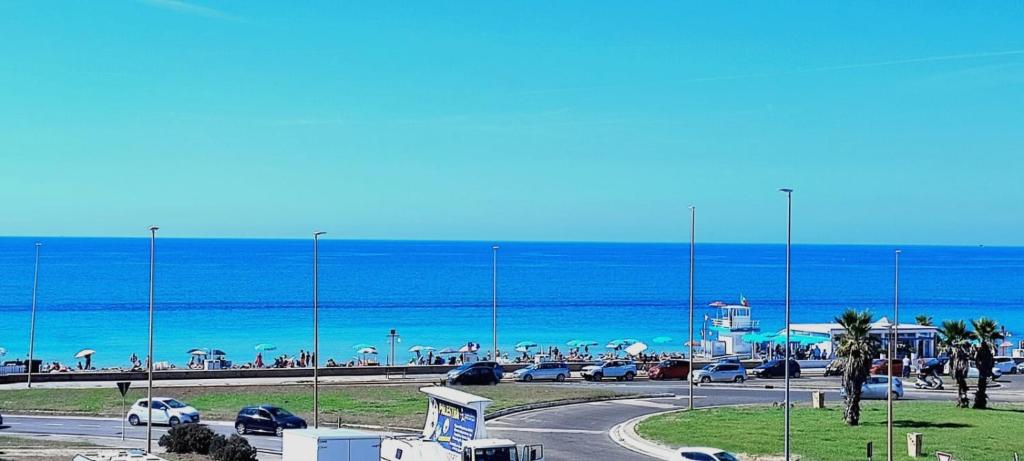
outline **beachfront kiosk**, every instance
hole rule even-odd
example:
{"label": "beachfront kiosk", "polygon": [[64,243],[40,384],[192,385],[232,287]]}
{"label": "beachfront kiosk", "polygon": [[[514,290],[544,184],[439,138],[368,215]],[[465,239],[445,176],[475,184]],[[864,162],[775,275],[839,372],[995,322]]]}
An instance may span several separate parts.
{"label": "beachfront kiosk", "polygon": [[520,455],[518,448],[512,440],[488,438],[484,410],[493,402],[488,399],[445,387],[426,387],[419,390],[428,396],[428,409],[422,433],[416,437],[390,437],[383,439],[381,447],[381,461],[543,461],[543,449],[541,445],[524,446]]}

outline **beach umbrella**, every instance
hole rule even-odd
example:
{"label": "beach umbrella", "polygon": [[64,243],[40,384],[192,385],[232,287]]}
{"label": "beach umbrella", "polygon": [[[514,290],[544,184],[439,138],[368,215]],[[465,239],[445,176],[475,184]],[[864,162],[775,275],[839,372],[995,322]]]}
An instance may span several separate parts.
{"label": "beach umbrella", "polygon": [[258,351],[272,351],[277,349],[277,346],[272,344],[266,343],[262,343],[255,346],[255,350]]}
{"label": "beach umbrella", "polygon": [[458,354],[459,352],[451,348],[445,348],[438,352],[438,355],[447,355]]}
{"label": "beach umbrella", "polygon": [[191,355],[196,356],[205,355],[209,354],[207,350],[202,348],[193,348],[188,351],[188,354]]}
{"label": "beach umbrella", "polygon": [[364,343],[360,343],[353,346],[352,345],[353,350],[358,350],[366,348],[375,348],[375,346],[370,344]]}
{"label": "beach umbrella", "polygon": [[376,354],[378,353],[375,347],[366,347],[358,350],[357,353],[365,355],[370,354]]}
{"label": "beach umbrella", "polygon": [[1,347],[0,348],[0,357],[5,356],[7,352],[5,348]]}
{"label": "beach umbrella", "polygon": [[566,345],[573,348],[579,347],[579,345],[577,344],[579,341],[574,339],[566,342]]}
{"label": "beach umbrella", "polygon": [[580,340],[578,341],[577,342],[577,347],[595,346],[599,345],[599,342],[591,340]]}
{"label": "beach umbrella", "polygon": [[659,344],[662,344],[672,342],[673,338],[666,336],[659,336],[652,339],[652,342]]}
{"label": "beach umbrella", "polygon": [[413,352],[419,354],[420,352],[424,350],[424,348],[422,346],[416,345],[411,347],[408,350],[408,352]]}
{"label": "beach umbrella", "polygon": [[516,347],[515,350],[517,352],[524,353],[528,353],[529,351],[529,349],[524,347]]}
{"label": "beach umbrella", "polygon": [[218,349],[211,349],[209,355],[214,356],[226,356],[226,352],[222,350]]}
{"label": "beach umbrella", "polygon": [[641,342],[637,342],[632,344],[625,349],[626,353],[633,356],[637,355],[645,351],[648,347],[647,345]]}
{"label": "beach umbrella", "polygon": [[474,352],[478,350],[479,349],[479,345],[475,343],[470,342],[463,346],[457,351],[460,353],[465,353]]}
{"label": "beach umbrella", "polygon": [[85,358],[95,354],[96,352],[95,350],[89,349],[83,349],[76,353],[74,357],[77,358]]}
{"label": "beach umbrella", "polygon": [[518,348],[520,347],[527,348],[538,347],[538,344],[534,342],[530,341],[522,341],[514,345]]}

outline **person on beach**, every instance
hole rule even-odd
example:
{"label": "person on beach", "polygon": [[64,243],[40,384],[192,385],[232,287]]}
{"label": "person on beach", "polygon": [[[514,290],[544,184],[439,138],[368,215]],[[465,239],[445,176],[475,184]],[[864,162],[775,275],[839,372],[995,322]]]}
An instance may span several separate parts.
{"label": "person on beach", "polygon": [[257,368],[263,368],[264,364],[262,354],[261,352],[258,352],[254,362],[254,367]]}

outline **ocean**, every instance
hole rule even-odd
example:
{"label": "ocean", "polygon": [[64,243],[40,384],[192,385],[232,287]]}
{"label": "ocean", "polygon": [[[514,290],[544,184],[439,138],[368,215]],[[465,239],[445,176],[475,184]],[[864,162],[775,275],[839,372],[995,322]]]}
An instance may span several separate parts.
{"label": "ocean", "polygon": [[[658,335],[676,338],[671,344],[650,344],[656,350],[682,350],[687,328],[688,244],[498,242],[499,344],[507,352],[520,340],[560,346],[572,338],[605,342],[622,337],[649,341]],[[320,243],[321,360],[351,361],[356,355],[352,345],[369,342],[386,352],[390,328],[398,329],[398,360],[405,361],[409,346],[457,347],[474,340],[489,350],[491,341],[491,242],[417,241],[362,241],[326,239]],[[273,343],[280,348],[269,356],[312,349],[312,240],[176,239],[157,240],[155,358],[183,365],[191,348],[220,348],[239,364],[254,359],[256,343]],[[35,357],[74,365],[74,353],[83,348],[96,349],[95,366],[123,366],[133,352],[144,358],[147,345],[149,239],[120,238],[42,238]],[[990,316],[1024,337],[1024,248],[906,246],[901,257],[901,319],[910,322],[920,313],[938,320]],[[845,308],[869,309],[877,316],[891,316],[893,301],[893,246],[795,245],[793,249],[792,322],[829,322]],[[783,324],[785,250],[783,245],[698,244],[696,263],[697,331],[704,314],[715,314],[708,304],[717,300],[735,302],[746,296],[765,330],[774,331]],[[33,269],[34,238],[0,237],[0,346],[7,349],[6,360],[27,356]]]}

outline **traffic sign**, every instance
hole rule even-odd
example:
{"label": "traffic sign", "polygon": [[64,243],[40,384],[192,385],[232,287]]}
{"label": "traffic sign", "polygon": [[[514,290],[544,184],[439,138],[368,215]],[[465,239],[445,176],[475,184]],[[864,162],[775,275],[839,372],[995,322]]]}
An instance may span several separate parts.
{"label": "traffic sign", "polygon": [[130,388],[131,382],[116,382],[117,386],[123,398],[125,396],[129,388]]}

